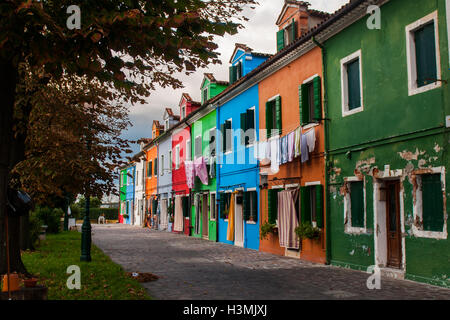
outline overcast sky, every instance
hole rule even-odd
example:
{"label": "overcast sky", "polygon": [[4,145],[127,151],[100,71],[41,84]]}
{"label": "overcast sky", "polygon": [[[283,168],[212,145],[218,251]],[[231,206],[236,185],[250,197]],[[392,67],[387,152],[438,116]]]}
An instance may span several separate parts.
{"label": "overcast sky", "polygon": [[[253,10],[246,11],[245,16],[250,19],[248,22],[244,23],[245,29],[241,29],[238,34],[232,36],[228,35],[216,38],[216,42],[219,46],[218,50],[222,63],[221,65],[212,65],[207,69],[198,69],[194,74],[187,76],[183,74],[179,76],[185,87],[177,90],[160,88],[154,91],[148,99],[146,105],[136,105],[131,107],[130,112],[130,119],[133,125],[128,130],[124,132],[123,137],[132,140],[151,137],[151,127],[153,120],[158,120],[162,122],[163,114],[165,107],[170,107],[174,110],[175,114],[179,114],[178,104],[183,92],[189,93],[194,100],[200,101],[200,87],[204,72],[213,73],[218,80],[228,80],[228,62],[233,52],[235,43],[241,43],[245,44],[257,52],[274,54],[276,51],[276,34],[277,28],[275,24],[277,18],[281,11],[285,0],[258,0],[260,5]],[[343,5],[349,0],[308,0],[311,4],[310,8],[324,11],[332,13]],[[136,154],[139,150],[139,146],[135,144],[131,146]]]}

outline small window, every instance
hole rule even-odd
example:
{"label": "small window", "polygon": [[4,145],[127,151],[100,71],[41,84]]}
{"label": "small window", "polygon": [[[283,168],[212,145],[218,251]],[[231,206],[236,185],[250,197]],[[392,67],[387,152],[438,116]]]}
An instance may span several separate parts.
{"label": "small window", "polygon": [[172,158],[172,151],[169,151],[168,164],[169,173],[170,172],[172,172],[173,159]]}
{"label": "small window", "polygon": [[256,134],[255,129],[255,110],[256,109],[252,108],[246,111],[246,112],[241,114],[241,144],[247,146],[248,146],[253,143],[254,143]]}
{"label": "small window", "polygon": [[406,27],[408,81],[409,95],[421,93],[441,86],[441,83],[438,81],[440,77],[440,57],[438,49],[438,44],[437,11],[431,14],[411,24]]}
{"label": "small window", "polygon": [[169,119],[166,119],[165,122],[165,130],[167,131],[169,128],[169,123],[170,125]]}
{"label": "small window", "polygon": [[344,216],[345,232],[355,234],[366,233],[366,208],[365,189],[365,185],[364,180],[360,180],[356,177],[351,177],[346,179],[345,186],[346,193],[344,196]]}
{"label": "small window", "polygon": [[191,140],[187,140],[186,143],[186,161],[188,161],[192,160],[191,153],[192,153]]}
{"label": "small window", "polygon": [[256,222],[258,213],[257,208],[257,192],[255,191],[248,191],[243,193],[243,215],[244,221],[251,222]]}
{"label": "small window", "polygon": [[196,159],[202,156],[202,136],[197,136],[195,139],[195,157]]}
{"label": "small window", "polygon": [[164,155],[161,155],[160,159],[161,175],[162,177],[164,174],[164,163],[165,159]]}
{"label": "small window", "polygon": [[237,63],[229,67],[229,76],[230,84],[232,84],[238,80],[243,77],[243,65],[241,61],[240,61]]}
{"label": "small window", "polygon": [[186,116],[186,108],[184,105],[181,109],[181,119],[184,119]]}
{"label": "small window", "polygon": [[353,54],[341,60],[341,79],[343,117],[363,110],[363,101],[361,72],[361,49]]}
{"label": "small window", "polygon": [[281,96],[278,96],[266,102],[266,123],[267,137],[269,138],[273,136],[282,135],[282,113]]}
{"label": "small window", "polygon": [[220,205],[220,218],[226,220],[227,220],[229,215],[229,211],[231,200],[232,193],[221,192],[219,201]]}
{"label": "small window", "polygon": [[175,169],[179,169],[180,165],[180,147],[178,144],[175,149],[176,152],[175,157]]}
{"label": "small window", "polygon": [[158,174],[158,168],[157,163],[158,165],[158,160],[156,157],[154,160],[154,172],[155,178]]}
{"label": "small window", "polygon": [[229,119],[224,122],[221,126],[222,140],[223,138],[222,145],[222,150],[224,153],[231,152],[232,150],[233,137],[232,130],[232,119]]}
{"label": "small window", "polygon": [[215,157],[216,155],[216,128],[214,128],[209,131],[209,153],[211,157]]}
{"label": "small window", "polygon": [[151,178],[152,176],[152,167],[153,169],[152,165],[152,161],[151,159],[148,163],[147,170],[147,176]]}
{"label": "small window", "polygon": [[301,208],[301,222],[304,223],[308,222],[317,227],[322,228],[323,226],[323,185],[313,185],[311,186],[305,186],[300,188],[301,194],[301,202],[300,200]]}
{"label": "small window", "polygon": [[293,19],[291,24],[289,24],[286,28],[282,29],[277,32],[277,51],[281,50],[293,42],[294,42],[297,36],[297,26],[295,20]]}
{"label": "small window", "polygon": [[152,138],[155,139],[156,137],[156,130],[153,130],[152,134]]}
{"label": "small window", "polygon": [[205,87],[202,92],[202,103],[206,103],[204,102],[208,101],[208,87]]}

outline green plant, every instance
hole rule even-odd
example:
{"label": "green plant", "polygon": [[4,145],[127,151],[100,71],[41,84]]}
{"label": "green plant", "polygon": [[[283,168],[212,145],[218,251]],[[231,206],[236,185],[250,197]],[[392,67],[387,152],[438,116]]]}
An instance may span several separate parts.
{"label": "green plant", "polygon": [[261,224],[260,233],[260,238],[262,239],[266,239],[268,234],[271,233],[273,234],[274,233],[276,229],[276,225],[268,222],[267,222],[262,225]]}
{"label": "green plant", "polygon": [[48,207],[37,207],[33,213],[31,215],[35,215],[37,219],[41,221],[41,224],[49,226],[48,227],[46,232],[49,233],[56,233],[60,232],[60,219],[64,216],[64,212],[59,208],[52,209]]}
{"label": "green plant", "polygon": [[307,222],[300,224],[295,230],[296,235],[299,237],[300,241],[305,238],[311,239],[315,239],[319,238],[320,234],[320,229],[316,227],[313,227],[310,222]]}
{"label": "green plant", "polygon": [[126,219],[130,218],[129,217],[129,215],[127,214],[123,214],[123,218]]}
{"label": "green plant", "polygon": [[34,249],[38,241],[41,228],[41,227],[44,223],[43,222],[38,216],[35,211],[30,213],[29,224],[29,233],[31,245],[31,248]]}

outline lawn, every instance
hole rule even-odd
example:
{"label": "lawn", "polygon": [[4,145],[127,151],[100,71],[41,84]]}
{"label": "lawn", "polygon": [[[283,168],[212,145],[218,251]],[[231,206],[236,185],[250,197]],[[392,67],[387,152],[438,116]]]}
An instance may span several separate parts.
{"label": "lawn", "polygon": [[[23,261],[29,272],[39,278],[38,284],[46,285],[49,289],[48,294],[48,300],[123,300],[150,299],[146,291],[137,280],[127,277],[125,272],[122,267],[115,263],[98,248],[92,243],[91,256],[92,262],[80,262],[81,233],[74,231],[69,231],[53,235],[47,235],[47,239],[40,244],[36,251],[32,252],[24,252],[22,256]],[[75,289],[69,290],[66,285],[67,280],[70,275],[66,273],[67,267],[71,265],[76,265],[80,267],[81,273],[81,290]]]}

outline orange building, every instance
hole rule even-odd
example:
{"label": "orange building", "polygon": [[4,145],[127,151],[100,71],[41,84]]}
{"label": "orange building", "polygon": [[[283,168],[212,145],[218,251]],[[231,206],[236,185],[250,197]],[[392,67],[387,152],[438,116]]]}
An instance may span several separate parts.
{"label": "orange building", "polygon": [[[291,146],[290,139],[294,139],[294,148],[293,155],[281,154],[278,169],[273,169],[273,161],[260,161],[261,184],[260,211],[261,225],[270,223],[273,228],[260,243],[260,250],[276,254],[296,257],[314,262],[325,263],[326,256],[324,187],[325,183],[324,136],[322,93],[322,52],[305,33],[326,18],[328,14],[308,9],[308,4],[300,1],[286,1],[278,20],[277,47],[279,52],[272,58],[271,67],[273,71],[259,82],[259,102],[260,110],[259,125],[262,130],[261,141],[267,141],[267,149],[273,140],[280,141],[279,147],[286,140],[286,146]],[[295,235],[294,230],[299,225],[308,226],[316,233],[316,238],[305,238],[300,242],[296,236],[290,238],[290,242],[280,241],[280,233],[287,234],[286,230]],[[280,198],[279,191],[290,190],[292,207],[282,210],[290,219],[280,218],[281,202],[286,198]],[[302,139],[307,148],[302,148]],[[295,148],[299,136],[298,144],[299,148]],[[307,44],[302,46],[296,44],[302,43]],[[287,155],[289,160],[283,159]]]}
{"label": "orange building", "polygon": [[145,155],[146,160],[145,173],[145,209],[147,220],[147,227],[157,227],[156,215],[157,201],[157,186],[158,168],[157,137],[161,134],[163,130],[163,126],[159,122],[155,120],[152,126],[152,139],[144,148]]}

